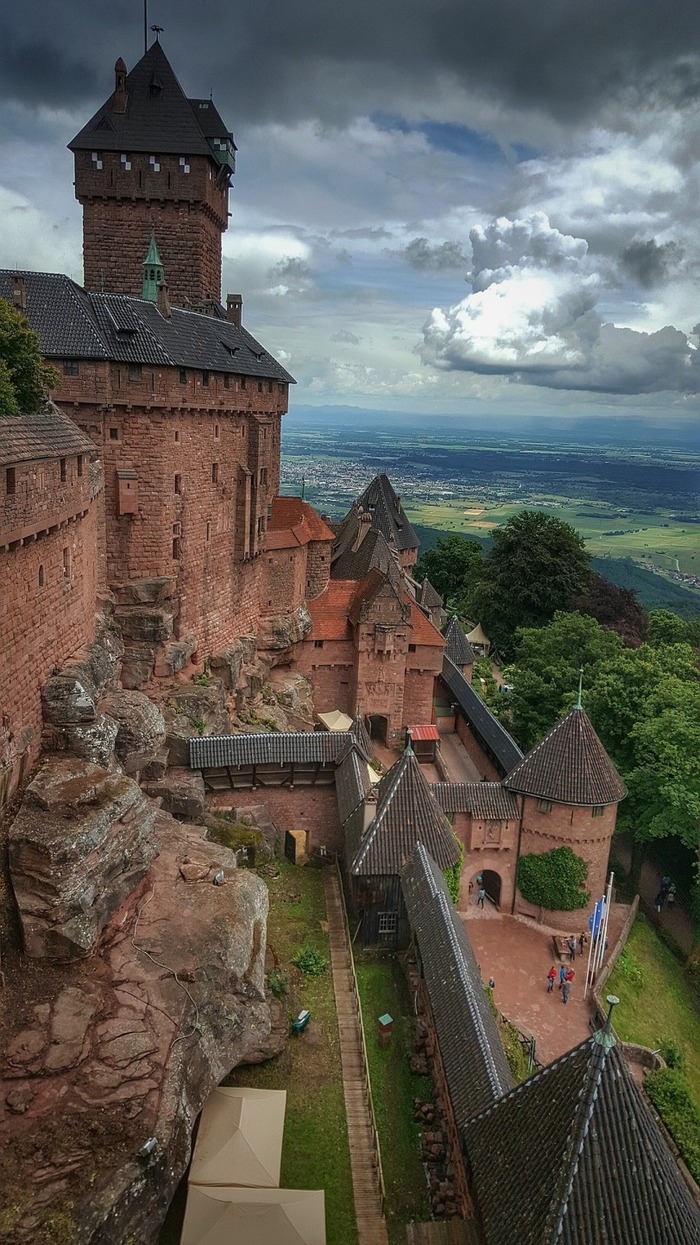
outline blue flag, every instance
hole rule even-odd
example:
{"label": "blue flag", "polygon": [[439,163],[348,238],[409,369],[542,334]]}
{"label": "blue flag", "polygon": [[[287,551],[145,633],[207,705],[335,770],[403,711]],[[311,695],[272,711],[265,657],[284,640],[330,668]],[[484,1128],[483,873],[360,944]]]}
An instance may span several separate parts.
{"label": "blue flag", "polygon": [[605,905],[605,897],[602,898],[596,902],[593,912],[589,918],[588,927],[594,939],[597,937],[603,916]]}

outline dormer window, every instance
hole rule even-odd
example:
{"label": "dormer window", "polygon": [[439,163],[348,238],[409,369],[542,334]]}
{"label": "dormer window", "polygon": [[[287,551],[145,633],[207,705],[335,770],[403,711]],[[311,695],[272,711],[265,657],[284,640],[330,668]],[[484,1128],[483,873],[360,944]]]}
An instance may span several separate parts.
{"label": "dormer window", "polygon": [[149,164],[151,171],[156,173],[160,172],[161,167],[159,157],[155,155],[149,155]]}
{"label": "dormer window", "polygon": [[131,171],[132,166],[131,161],[127,153],[120,153],[120,165],[123,171]]}
{"label": "dormer window", "polygon": [[181,156],[179,159],[179,172],[185,174],[189,174],[191,170],[190,168],[190,164],[187,157]]}
{"label": "dormer window", "polygon": [[91,165],[93,170],[97,171],[102,170],[103,164],[100,153],[92,151],[91,156]]}

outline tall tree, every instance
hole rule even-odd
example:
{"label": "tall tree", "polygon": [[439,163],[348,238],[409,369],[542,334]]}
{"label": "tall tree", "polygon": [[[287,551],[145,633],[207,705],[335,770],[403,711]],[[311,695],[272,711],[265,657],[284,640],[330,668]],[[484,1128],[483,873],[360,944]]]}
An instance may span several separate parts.
{"label": "tall tree", "polygon": [[54,369],[46,365],[42,358],[37,334],[31,330],[25,318],[4,299],[0,298],[0,417],[23,413],[30,414],[40,408],[46,400],[49,389],[55,385],[57,377]]}
{"label": "tall tree", "polygon": [[481,545],[458,534],[451,534],[438,540],[434,548],[427,550],[422,556],[416,567],[416,578],[421,579],[426,575],[446,604],[449,603],[460,611],[464,608],[471,588],[480,575],[483,561]]}
{"label": "tall tree", "polygon": [[493,545],[484,559],[483,573],[473,595],[473,609],[489,635],[504,652],[512,651],[516,629],[523,627],[541,627],[547,624],[558,610],[566,610],[572,597],[587,591],[590,575],[590,557],[579,534],[570,525],[555,517],[539,511],[523,510],[493,532]]}
{"label": "tall tree", "polygon": [[618,587],[597,573],[592,573],[587,592],[571,599],[570,608],[595,619],[607,630],[615,631],[629,647],[637,647],[646,640],[648,629],[647,616],[638,601],[635,590]]}

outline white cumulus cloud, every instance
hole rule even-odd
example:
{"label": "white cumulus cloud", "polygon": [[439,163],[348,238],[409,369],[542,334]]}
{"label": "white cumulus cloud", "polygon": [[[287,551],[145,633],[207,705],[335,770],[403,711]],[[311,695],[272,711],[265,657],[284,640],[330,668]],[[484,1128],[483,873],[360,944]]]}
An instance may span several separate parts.
{"label": "white cumulus cloud", "polygon": [[602,323],[596,306],[601,282],[589,263],[587,241],[554,229],[545,213],[537,212],[514,220],[502,217],[470,231],[472,252],[471,293],[449,309],[434,308],[423,330],[422,358],[440,369],[503,375],[511,379],[552,388],[617,393],[646,393],[674,390],[694,393],[700,391],[700,370],[694,345],[682,331],[668,326],[650,334]]}

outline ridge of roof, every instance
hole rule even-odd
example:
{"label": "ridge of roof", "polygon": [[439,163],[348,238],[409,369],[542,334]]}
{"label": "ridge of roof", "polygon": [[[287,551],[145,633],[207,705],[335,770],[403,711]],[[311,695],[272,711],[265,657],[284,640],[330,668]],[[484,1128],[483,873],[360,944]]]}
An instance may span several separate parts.
{"label": "ridge of roof", "polygon": [[[172,307],[169,319],[163,316],[156,303],[129,295],[94,292],[88,293],[64,274],[27,272],[23,274],[27,296],[27,320],[39,336],[42,352],[46,358],[96,358],[118,362],[136,362],[158,366],[176,366],[251,376],[293,383],[294,379],[245,328],[191,309]],[[0,296],[11,302],[13,282],[18,274],[10,270],[0,270]]]}
{"label": "ridge of roof", "polygon": [[558,722],[548,732],[503,779],[504,786],[513,791],[563,804],[592,807],[618,803],[626,794],[626,788],[583,709],[573,708]]}
{"label": "ridge of roof", "polygon": [[429,785],[412,750],[407,748],[376,787],[376,813],[360,842],[351,864],[351,871],[354,875],[399,874],[414,850],[417,841],[423,841],[441,868],[449,867],[459,859],[459,847],[447,819],[432,795]]}
{"label": "ridge of roof", "polygon": [[487,1245],[590,1245],[591,1241],[607,1240],[631,1245],[700,1245],[700,1215],[651,1112],[627,1068],[618,1046],[602,1047],[595,1036],[586,1040],[465,1124],[463,1136]]}
{"label": "ridge of roof", "polygon": [[446,653],[443,660],[442,678],[462,710],[470,727],[479,737],[496,760],[506,776],[523,757],[521,750],[502,724],[498,720],[455,664]]}
{"label": "ridge of roof", "polygon": [[398,550],[417,549],[419,544],[417,537],[408,520],[399,498],[395,492],[388,477],[384,472],[375,476],[356,503],[364,510],[372,513],[372,526],[382,531],[387,540],[394,542]]}
{"label": "ridge of roof", "polygon": [[476,655],[456,615],[453,615],[442,630],[445,641],[445,653],[457,666],[472,665],[476,659]]}
{"label": "ridge of roof", "polygon": [[[201,102],[188,100],[160,42],[155,40],[126,76],[126,108],[120,113],[114,107],[116,91],[112,92],[96,112],[67,145],[71,151],[94,149],[113,151],[153,152],[158,154],[203,155],[215,160],[204,128],[193,105]],[[230,131],[217,131],[211,133],[232,140]],[[214,109],[217,120],[221,122],[218,112]],[[207,127],[212,119],[208,116]]]}

